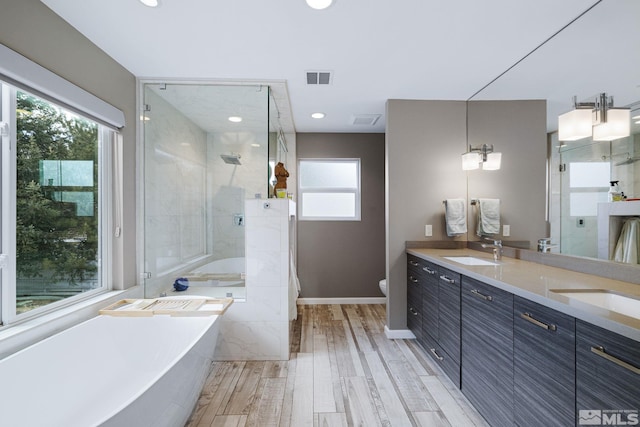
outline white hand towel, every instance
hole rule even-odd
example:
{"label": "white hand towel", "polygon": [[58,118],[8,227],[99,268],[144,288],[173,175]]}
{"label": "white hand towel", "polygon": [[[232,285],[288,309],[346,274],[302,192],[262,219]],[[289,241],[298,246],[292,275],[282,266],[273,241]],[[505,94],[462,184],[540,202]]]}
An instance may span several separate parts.
{"label": "white hand towel", "polygon": [[445,218],[447,235],[451,237],[461,235],[467,233],[466,210],[466,199],[446,199],[445,204]]}
{"label": "white hand towel", "polygon": [[633,264],[640,264],[640,219],[631,218],[624,222],[621,232],[614,251],[613,261]]}
{"label": "white hand towel", "polygon": [[478,212],[478,218],[477,235],[480,236],[495,234],[500,234],[500,199],[479,199]]}

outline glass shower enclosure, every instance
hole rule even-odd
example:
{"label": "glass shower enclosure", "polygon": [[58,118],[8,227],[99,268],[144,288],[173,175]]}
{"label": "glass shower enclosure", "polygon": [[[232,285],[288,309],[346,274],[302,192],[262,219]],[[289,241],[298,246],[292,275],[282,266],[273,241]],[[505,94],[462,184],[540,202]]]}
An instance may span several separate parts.
{"label": "glass shower enclosure", "polygon": [[246,298],[244,283],[245,263],[244,200],[249,198],[269,196],[269,141],[276,142],[277,129],[270,129],[270,95],[268,86],[205,84],[201,82],[168,82],[144,81],[140,87],[141,106],[143,170],[142,175],[143,210],[141,234],[144,238],[144,273],[145,297],[151,298],[166,294],[193,294],[220,297],[230,296],[241,300]]}

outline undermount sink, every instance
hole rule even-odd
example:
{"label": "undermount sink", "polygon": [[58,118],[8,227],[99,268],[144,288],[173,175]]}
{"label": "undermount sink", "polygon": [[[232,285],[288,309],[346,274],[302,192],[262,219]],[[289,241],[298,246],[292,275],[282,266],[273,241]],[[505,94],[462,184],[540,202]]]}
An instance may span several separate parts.
{"label": "undermount sink", "polygon": [[480,266],[499,265],[498,263],[484,259],[467,256],[449,256],[444,258],[461,264],[475,266]]}
{"label": "undermount sink", "polygon": [[551,290],[551,292],[568,297],[568,298],[577,300],[631,317],[640,319],[640,299],[620,294],[612,291],[604,290],[579,289],[577,290]]}

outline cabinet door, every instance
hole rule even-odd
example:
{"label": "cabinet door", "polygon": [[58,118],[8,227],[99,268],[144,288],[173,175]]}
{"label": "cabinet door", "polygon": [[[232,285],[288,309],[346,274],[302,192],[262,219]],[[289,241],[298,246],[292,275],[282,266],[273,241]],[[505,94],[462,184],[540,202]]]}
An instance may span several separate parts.
{"label": "cabinet door", "polygon": [[423,330],[423,334],[429,334],[432,339],[438,340],[439,333],[438,316],[439,306],[438,308],[439,300],[438,267],[433,264],[425,262],[422,275],[423,279],[422,296]]}
{"label": "cabinet door", "polygon": [[439,282],[438,341],[440,345],[455,361],[460,362],[460,334],[461,320],[460,316],[461,310],[460,280],[460,274],[451,271],[444,268],[440,268],[439,273]]}
{"label": "cabinet door", "polygon": [[640,343],[577,319],[576,324],[576,404],[578,423],[587,424],[590,417],[601,417],[601,425],[638,425],[640,408]]}
{"label": "cabinet door", "polygon": [[461,387],[464,394],[489,423],[493,427],[514,426],[513,407],[513,295],[490,285],[462,276],[462,316]]}
{"label": "cabinet door", "polygon": [[524,427],[529,426],[562,427],[575,425],[575,322],[574,318],[528,300],[514,296],[514,414],[516,425]]}

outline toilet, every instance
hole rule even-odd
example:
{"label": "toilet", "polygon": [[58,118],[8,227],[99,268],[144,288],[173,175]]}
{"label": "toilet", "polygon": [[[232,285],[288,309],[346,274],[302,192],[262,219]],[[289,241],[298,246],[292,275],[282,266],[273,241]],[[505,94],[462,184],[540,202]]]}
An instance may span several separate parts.
{"label": "toilet", "polygon": [[379,281],[379,287],[382,293],[386,296],[387,296],[387,283],[386,279],[383,279]]}

